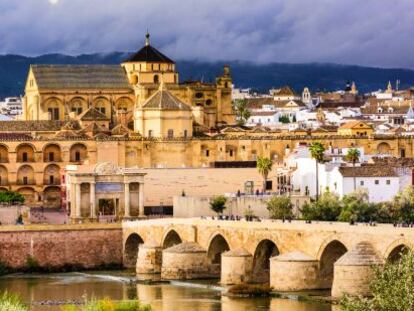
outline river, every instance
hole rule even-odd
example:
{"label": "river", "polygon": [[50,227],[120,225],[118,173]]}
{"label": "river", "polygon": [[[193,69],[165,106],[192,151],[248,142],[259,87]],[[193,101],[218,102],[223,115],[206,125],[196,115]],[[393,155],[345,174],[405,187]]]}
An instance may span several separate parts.
{"label": "river", "polygon": [[55,311],[60,310],[59,304],[63,301],[81,301],[85,299],[110,297],[115,300],[128,299],[138,299],[143,302],[151,305],[154,311],[173,311],[177,310],[196,311],[214,311],[218,310],[227,311],[267,310],[288,311],[330,311],[335,309],[328,304],[302,301],[291,299],[269,298],[231,298],[222,296],[219,287],[207,282],[181,282],[146,284],[131,282],[134,277],[123,272],[102,272],[73,273],[38,275],[11,275],[0,278],[0,289],[19,294],[25,302],[30,303],[33,311]]}

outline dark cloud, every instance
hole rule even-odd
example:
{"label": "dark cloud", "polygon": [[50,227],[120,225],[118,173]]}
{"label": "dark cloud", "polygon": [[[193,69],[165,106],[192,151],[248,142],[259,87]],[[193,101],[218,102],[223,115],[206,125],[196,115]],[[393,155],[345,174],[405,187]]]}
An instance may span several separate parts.
{"label": "dark cloud", "polygon": [[329,62],[388,67],[414,67],[414,41],[412,37],[412,17],[414,13],[414,0],[387,1],[383,0],[233,0],[60,0],[54,5],[47,0],[0,0],[0,53],[15,53],[33,55],[55,52],[74,54],[95,52],[132,51],[141,46],[146,28],[150,29],[153,44],[175,59],[230,60],[246,60],[258,62]]}

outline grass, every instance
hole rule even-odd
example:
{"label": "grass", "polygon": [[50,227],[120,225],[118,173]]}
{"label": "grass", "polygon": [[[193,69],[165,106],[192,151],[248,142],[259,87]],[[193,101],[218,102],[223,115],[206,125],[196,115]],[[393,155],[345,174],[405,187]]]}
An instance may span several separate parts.
{"label": "grass", "polygon": [[29,311],[28,307],[24,304],[23,303],[18,295],[11,294],[6,291],[0,297],[0,311]]}
{"label": "grass", "polygon": [[254,297],[261,296],[259,297],[269,296],[271,292],[271,288],[269,285],[259,284],[238,284],[240,285],[235,285],[229,288],[228,293],[232,295],[236,295]]}
{"label": "grass", "polygon": [[79,306],[70,305],[62,307],[62,311],[151,311],[151,306],[142,304],[138,301],[127,301],[115,302],[111,300],[106,298],[101,300],[93,300],[88,302],[83,305],[78,307]]}

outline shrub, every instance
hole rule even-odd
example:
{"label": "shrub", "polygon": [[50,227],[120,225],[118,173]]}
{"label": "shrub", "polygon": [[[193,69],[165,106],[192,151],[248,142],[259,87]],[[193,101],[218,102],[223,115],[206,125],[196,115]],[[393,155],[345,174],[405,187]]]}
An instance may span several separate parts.
{"label": "shrub", "polygon": [[291,218],[293,217],[293,213],[291,199],[289,196],[284,195],[282,196],[274,196],[266,203],[267,207],[268,212],[269,210],[270,217],[274,219]]}
{"label": "shrub", "polygon": [[87,302],[83,305],[78,308],[78,307],[71,305],[64,306],[61,310],[64,311],[151,311],[151,306],[142,304],[138,301],[126,301],[116,302],[110,299],[106,298],[101,300],[94,300]]}
{"label": "shrub", "polygon": [[223,212],[226,207],[227,199],[225,196],[221,195],[220,196],[214,197],[210,203],[210,207],[215,213],[220,214]]}
{"label": "shrub", "polygon": [[400,310],[402,311],[414,309],[414,259],[414,252],[410,251],[403,255],[399,261],[395,262],[387,262],[383,268],[379,267],[375,268],[375,276],[371,284],[372,298],[356,298],[345,296],[340,303],[342,310],[349,311],[381,311]]}

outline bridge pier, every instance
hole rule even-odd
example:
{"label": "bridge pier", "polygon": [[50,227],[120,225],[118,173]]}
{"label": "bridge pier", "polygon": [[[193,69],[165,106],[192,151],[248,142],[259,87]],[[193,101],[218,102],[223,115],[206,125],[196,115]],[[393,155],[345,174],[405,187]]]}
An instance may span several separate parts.
{"label": "bridge pier", "polygon": [[211,269],[206,250],[196,243],[194,242],[183,242],[185,243],[178,244],[162,251],[162,261],[161,278],[168,280],[182,280],[206,278],[211,277]]}
{"label": "bridge pier", "polygon": [[238,284],[247,283],[251,281],[251,277],[253,265],[253,256],[248,252],[244,249],[239,249],[235,250],[226,252],[221,255],[221,283],[225,285],[234,285]]}
{"label": "bridge pier", "polygon": [[319,264],[318,260],[311,257],[310,256],[300,252],[293,252],[270,258],[270,285],[274,290],[281,291],[293,291],[317,289],[320,287],[318,280]]}
{"label": "bridge pier", "polygon": [[335,298],[340,298],[345,294],[352,296],[371,296],[370,286],[374,273],[372,266],[379,265],[383,265],[381,260],[370,243],[366,242],[361,242],[339,259],[334,265],[334,277],[331,296]]}
{"label": "bridge pier", "polygon": [[154,242],[147,243],[139,245],[138,258],[136,264],[136,274],[156,274],[161,273],[162,257],[162,248]]}

